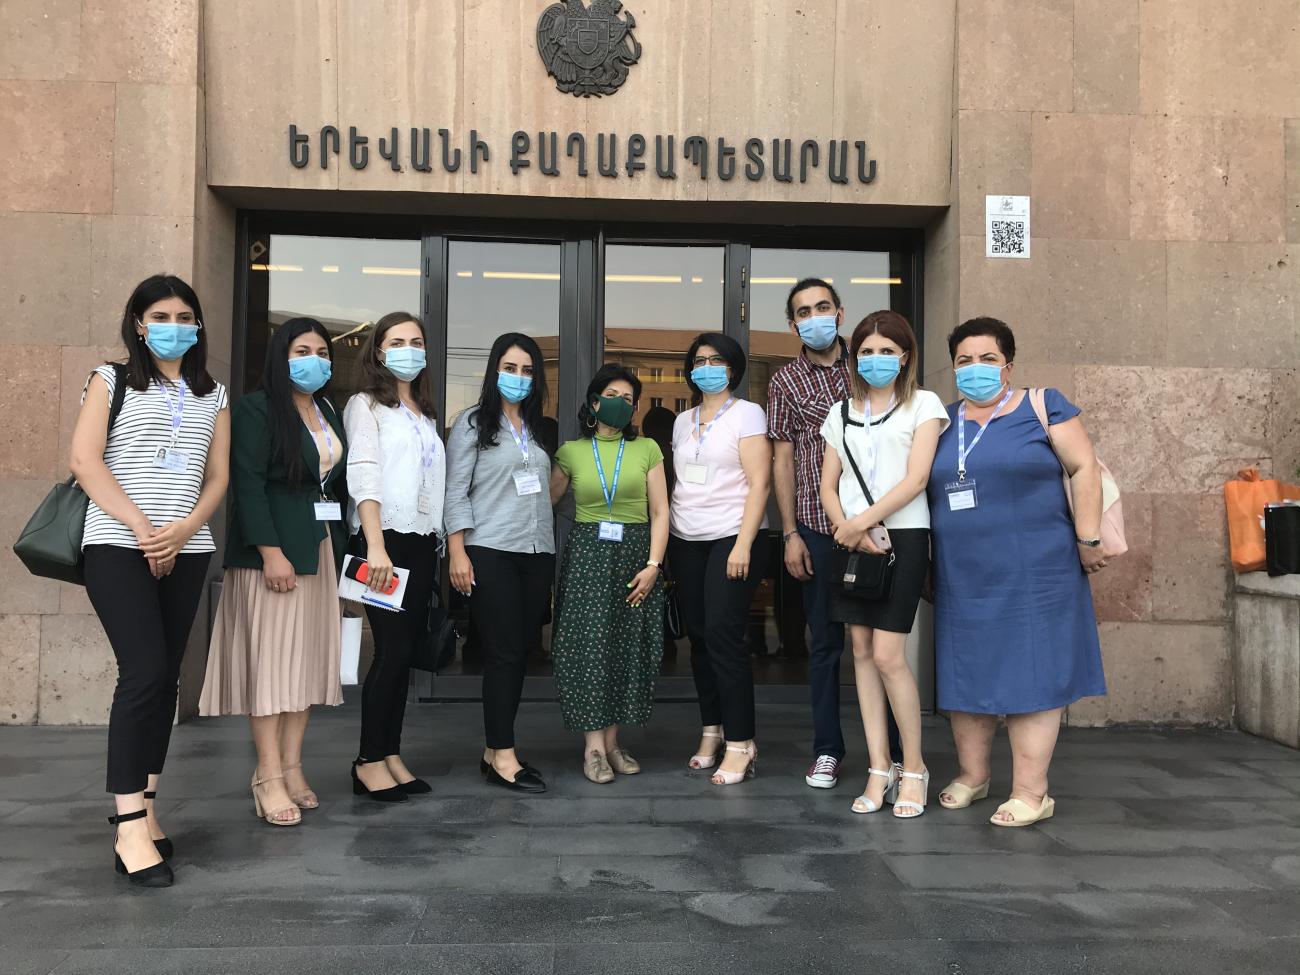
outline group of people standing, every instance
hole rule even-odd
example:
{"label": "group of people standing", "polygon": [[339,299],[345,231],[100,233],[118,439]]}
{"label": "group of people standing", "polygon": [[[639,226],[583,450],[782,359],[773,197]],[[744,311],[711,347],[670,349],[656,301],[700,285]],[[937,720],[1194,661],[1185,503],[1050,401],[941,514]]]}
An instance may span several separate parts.
{"label": "group of people standing", "polygon": [[[1106,564],[1096,543],[1101,511],[1100,471],[1074,406],[1050,389],[1044,423],[1010,381],[1016,349],[1010,328],[990,318],[962,323],[949,340],[961,400],[948,407],[919,385],[916,340],[905,318],[888,310],[866,316],[845,343],[841,301],[828,281],[803,279],[790,291],[785,314],[804,349],[770,380],[767,411],[737,394],[748,365],[741,346],[721,332],[698,335],[683,356],[694,407],[676,418],[671,439],[672,486],[661,447],[632,424],[643,390],[633,371],[608,363],[591,378],[578,415],[580,437],[553,450],[545,446],[546,363],[531,337],[507,332],[492,345],[479,398],[440,439],[427,366],[427,332],[418,317],[398,311],[376,322],[361,351],[362,388],[339,412],[327,396],[334,353],[329,332],[313,318],[292,318],[273,330],[259,387],[228,408],[226,390],[208,375],[199,297],[180,279],[155,275],[135,288],[122,320],[127,365],[99,367],[88,381],[72,445],[72,470],[90,498],[84,545],[87,589],[120,665],[109,728],[108,790],[116,799],[115,866],[139,885],[170,886],[172,850],[153,809],[173,717],[181,658],[214,545],[207,523],[231,486],[223,580],[199,713],[249,715],[258,762],[250,782],[255,812],[273,826],[296,826],[319,802],[301,767],[310,707],[341,703],[338,573],[347,552],[365,560],[364,584],[379,595],[405,579],[402,613],[367,604],[375,651],[363,688],[359,751],[351,772],[354,793],[390,803],[432,790],[401,759],[401,733],[412,652],[423,639],[443,557],[452,587],[465,596],[483,654],[484,779],[521,794],[546,791],[545,775],[519,754],[514,727],[529,653],[550,607],[557,552],[553,508],[571,490],[576,508],[556,590],[551,651],[564,726],[583,737],[582,772],[597,784],[641,771],[618,730],[649,721],[664,643],[664,562],[675,578],[701,713],[700,743],[687,764],[725,787],[754,776],[757,756],[753,679],[744,633],[755,590],[769,571],[760,537],[773,487],[781,514],[785,569],[801,583],[811,636],[810,671],[814,736],[808,786],[834,787],[846,747],[839,719],[839,662],[848,626],[871,770],[852,810],[915,818],[926,810],[929,777],[921,747],[921,701],[903,650],[928,576],[933,578],[939,707],[951,713],[961,769],[939,801],[955,809],[987,796],[989,753],[999,715],[1007,716],[1014,761],[1012,793],[991,821],[1021,826],[1052,815],[1046,775],[1063,706],[1104,689],[1087,573]],[[837,550],[889,557],[894,584],[886,596],[862,600],[836,577]],[[120,415],[109,425],[116,384],[126,384]],[[1061,468],[1070,476],[1074,515],[1062,488]]]}

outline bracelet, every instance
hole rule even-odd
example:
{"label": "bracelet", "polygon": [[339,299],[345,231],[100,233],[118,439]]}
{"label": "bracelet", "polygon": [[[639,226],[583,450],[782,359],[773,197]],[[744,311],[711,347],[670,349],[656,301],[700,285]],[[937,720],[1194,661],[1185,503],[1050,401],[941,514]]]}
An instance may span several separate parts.
{"label": "bracelet", "polygon": [[662,573],[662,562],[653,560],[647,560],[646,565],[648,567],[653,567]]}
{"label": "bracelet", "polygon": [[798,529],[782,534],[782,539],[783,543],[788,541],[791,537],[798,534]]}
{"label": "bracelet", "polygon": [[1100,537],[1090,539],[1076,538],[1077,544],[1093,548],[1097,548],[1101,546],[1102,541]]}

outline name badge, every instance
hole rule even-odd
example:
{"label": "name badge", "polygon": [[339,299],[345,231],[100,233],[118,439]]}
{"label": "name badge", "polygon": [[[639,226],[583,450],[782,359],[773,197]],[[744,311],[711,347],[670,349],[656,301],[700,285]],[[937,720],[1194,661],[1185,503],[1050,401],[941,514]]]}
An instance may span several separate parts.
{"label": "name badge", "polygon": [[342,516],[340,502],[321,501],[314,504],[315,520],[320,521],[328,521],[341,520]]}
{"label": "name badge", "polygon": [[173,448],[159,448],[155,455],[153,466],[158,469],[172,471],[183,471],[187,468],[189,461],[189,456],[188,452]]}
{"label": "name badge", "polygon": [[542,489],[539,475],[535,470],[528,470],[514,471],[513,476],[518,497],[540,494]]}
{"label": "name badge", "polygon": [[430,496],[426,494],[419,494],[417,500],[417,512],[421,514],[429,514],[432,510],[432,501]]}
{"label": "name badge", "polygon": [[709,468],[707,464],[693,463],[686,463],[682,465],[681,476],[682,480],[687,483],[704,485],[708,482]]}
{"label": "name badge", "polygon": [[622,542],[624,526],[620,523],[605,521],[599,523],[599,539],[604,541],[617,542]]}
{"label": "name badge", "polygon": [[977,498],[976,483],[972,478],[964,481],[951,482],[944,485],[944,489],[948,499],[949,506],[951,511],[971,510],[977,507]]}

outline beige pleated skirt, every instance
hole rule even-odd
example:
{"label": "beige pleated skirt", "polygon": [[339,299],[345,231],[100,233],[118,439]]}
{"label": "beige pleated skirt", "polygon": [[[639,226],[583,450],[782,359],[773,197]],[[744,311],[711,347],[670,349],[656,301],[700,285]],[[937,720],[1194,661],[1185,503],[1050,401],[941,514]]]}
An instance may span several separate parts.
{"label": "beige pleated skirt", "polygon": [[261,570],[227,567],[207,661],[206,674],[199,705],[201,716],[235,715],[265,716],[305,710],[315,704],[337,705],[342,703],[340,676],[341,642],[341,610],[337,589],[337,575],[329,534],[319,548],[318,573],[299,576],[292,592],[278,593],[267,589]]}

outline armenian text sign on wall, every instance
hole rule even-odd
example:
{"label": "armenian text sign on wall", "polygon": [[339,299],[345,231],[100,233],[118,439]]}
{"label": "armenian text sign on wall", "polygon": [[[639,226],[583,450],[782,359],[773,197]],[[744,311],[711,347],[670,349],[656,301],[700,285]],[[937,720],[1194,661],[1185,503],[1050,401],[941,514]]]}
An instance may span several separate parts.
{"label": "armenian text sign on wall", "polygon": [[[513,176],[534,165],[544,176],[557,177],[568,172],[582,178],[634,178],[643,173],[660,179],[677,180],[679,162],[682,174],[702,180],[713,178],[726,182],[741,176],[752,183],[768,179],[786,183],[822,178],[838,184],[874,182],[878,164],[869,155],[866,140],[802,140],[751,137],[742,142],[691,136],[598,133],[593,140],[579,132],[572,132],[516,130],[510,139],[508,164]],[[412,128],[408,130],[395,127],[373,139],[352,125],[345,136],[337,125],[323,125],[318,132],[301,130],[296,123],[288,128],[289,162],[296,168],[308,168],[314,158],[321,169],[328,169],[332,159],[344,160],[356,171],[370,166],[372,144],[381,165],[385,163],[394,171],[432,172],[436,166],[451,174],[465,166],[474,175],[499,152],[472,129],[463,145],[448,129]]]}

